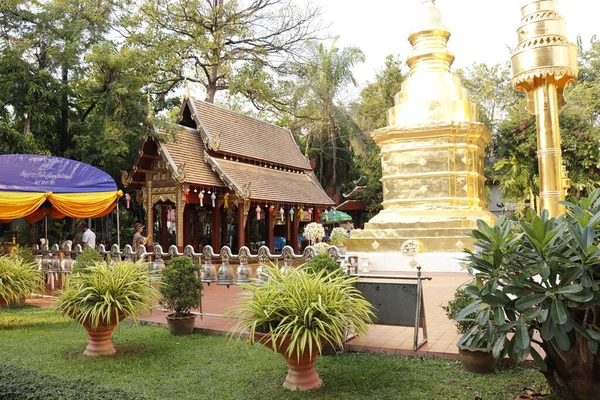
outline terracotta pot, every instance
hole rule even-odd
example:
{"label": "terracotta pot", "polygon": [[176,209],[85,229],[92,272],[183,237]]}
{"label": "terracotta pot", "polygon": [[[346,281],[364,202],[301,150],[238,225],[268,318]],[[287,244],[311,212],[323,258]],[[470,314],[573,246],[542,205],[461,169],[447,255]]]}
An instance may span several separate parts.
{"label": "terracotta pot", "polygon": [[483,348],[470,349],[469,347],[463,346],[458,346],[459,350],[459,359],[465,370],[476,373],[489,373],[493,372],[495,364],[495,360],[491,351],[487,349]]}
{"label": "terracotta pot", "polygon": [[271,340],[271,335],[256,332],[255,339],[260,343],[272,350],[282,355],[288,365],[288,373],[284,382],[283,386],[288,389],[293,391],[298,390],[303,391],[320,388],[323,383],[315,369],[315,363],[319,352],[317,346],[313,344],[313,352],[304,351],[299,358],[296,350],[289,357],[287,353],[290,340],[290,336],[286,335],[280,344],[280,339],[276,339],[278,348],[275,349]]}
{"label": "terracotta pot", "polygon": [[521,394],[514,399],[517,400],[531,400],[535,399],[533,397],[529,395]]}
{"label": "terracotta pot", "polygon": [[168,327],[170,331],[174,335],[179,336],[188,335],[193,332],[195,322],[196,314],[191,314],[180,316],[175,316],[175,314],[170,314],[166,316]]}
{"label": "terracotta pot", "polygon": [[96,356],[111,355],[117,352],[116,351],[111,340],[111,336],[119,321],[124,319],[126,315],[119,313],[110,321],[116,321],[109,325],[103,321],[99,321],[99,326],[93,327],[89,320],[82,324],[88,334],[88,344],[83,354],[89,356]]}

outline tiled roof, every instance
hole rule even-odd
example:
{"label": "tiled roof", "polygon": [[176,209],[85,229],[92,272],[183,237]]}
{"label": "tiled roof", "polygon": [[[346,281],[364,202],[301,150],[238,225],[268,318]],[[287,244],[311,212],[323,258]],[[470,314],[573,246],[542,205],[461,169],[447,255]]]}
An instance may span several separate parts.
{"label": "tiled roof", "polygon": [[192,112],[199,129],[206,135],[207,144],[210,140],[218,141],[220,146],[215,151],[219,153],[226,153],[246,158],[265,161],[269,163],[278,164],[305,170],[310,169],[310,165],[298,148],[289,130],[205,102],[190,98],[188,103],[192,108]]}
{"label": "tiled roof", "polygon": [[255,200],[290,203],[325,205],[334,205],[333,201],[328,197],[319,185],[312,180],[310,174],[302,173],[287,172],[234,161],[221,159],[208,156],[208,162],[217,168],[217,172],[222,173],[226,179],[232,182],[234,187],[243,188],[250,184],[250,198]]}
{"label": "tiled roof", "polygon": [[165,150],[167,158],[170,157],[176,167],[179,167],[184,164],[185,177],[184,182],[193,185],[206,186],[225,187],[225,185],[219,177],[204,160],[204,156],[205,148],[199,133],[195,130],[188,128],[182,127],[174,131],[169,131],[162,129],[156,129],[160,133],[169,136],[165,141],[161,142],[161,146]]}

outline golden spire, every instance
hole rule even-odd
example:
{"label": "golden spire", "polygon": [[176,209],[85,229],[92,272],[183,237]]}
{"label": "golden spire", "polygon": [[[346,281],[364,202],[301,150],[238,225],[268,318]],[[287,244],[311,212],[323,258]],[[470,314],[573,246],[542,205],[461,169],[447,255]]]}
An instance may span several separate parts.
{"label": "golden spire", "polygon": [[566,30],[564,18],[556,11],[556,0],[527,0],[521,9],[522,13],[521,25],[518,30],[518,45],[512,57],[513,86],[527,94],[528,100],[527,110],[536,116],[538,156],[538,166],[540,181],[540,209],[548,211],[550,216],[556,216],[564,212],[564,207],[557,202],[565,199],[565,187],[569,184],[563,170],[560,142],[559,111],[565,104],[563,93],[566,86],[577,78],[578,73],[577,58],[577,47],[568,41],[565,34]]}
{"label": "golden spire", "polygon": [[421,0],[421,6],[415,17],[414,27],[410,31],[408,39],[413,49],[406,62],[410,69],[409,77],[402,83],[401,92],[395,96],[395,106],[388,111],[388,126],[400,125],[407,126],[435,121],[465,121],[478,122],[477,107],[468,101],[468,93],[462,86],[460,80],[451,74],[451,66],[455,58],[452,52],[448,49],[447,44],[451,34],[444,24],[441,13],[433,0]]}

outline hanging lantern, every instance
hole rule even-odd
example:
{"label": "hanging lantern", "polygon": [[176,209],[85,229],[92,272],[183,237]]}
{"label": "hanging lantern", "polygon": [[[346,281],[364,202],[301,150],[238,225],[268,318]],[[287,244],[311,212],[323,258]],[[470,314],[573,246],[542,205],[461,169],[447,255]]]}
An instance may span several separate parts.
{"label": "hanging lantern", "polygon": [[316,222],[321,222],[321,215],[322,213],[321,208],[317,208],[316,211],[315,218]]}
{"label": "hanging lantern", "polygon": [[130,207],[130,205],[131,197],[129,193],[128,192],[125,196],[126,204],[126,208],[129,209]]}
{"label": "hanging lantern", "polygon": [[[211,195],[212,206],[214,209],[215,205],[216,196],[214,192]],[[210,191],[209,192],[210,194]]]}
{"label": "hanging lantern", "polygon": [[185,189],[183,193],[185,197],[185,203],[188,204],[189,204],[189,189]]}
{"label": "hanging lantern", "polygon": [[294,211],[293,207],[291,207],[289,212],[290,214],[290,221],[294,221]]}
{"label": "hanging lantern", "polygon": [[273,214],[274,210],[274,206],[272,204],[271,206],[270,204],[269,209],[270,214]]}
{"label": "hanging lantern", "polygon": [[302,221],[303,219],[304,212],[303,208],[299,208],[298,213],[299,220]]}
{"label": "hanging lantern", "polygon": [[282,206],[279,211],[279,216],[281,221],[282,220],[283,222],[284,218],[284,210]]}
{"label": "hanging lantern", "polygon": [[200,207],[203,207],[204,191],[205,190],[202,190],[198,192],[199,201]]}
{"label": "hanging lantern", "polygon": [[[308,220],[311,221],[312,221],[313,208],[311,208],[313,207],[309,208],[307,212],[308,214]],[[318,222],[320,222],[319,220]]]}
{"label": "hanging lantern", "polygon": [[256,212],[256,219],[259,220],[261,219],[261,209],[260,205],[257,205],[256,210],[255,208]]}
{"label": "hanging lantern", "polygon": [[229,197],[229,193],[227,193],[229,192],[225,193],[224,198],[224,205],[225,209],[228,209],[229,207],[229,202],[228,204]]}

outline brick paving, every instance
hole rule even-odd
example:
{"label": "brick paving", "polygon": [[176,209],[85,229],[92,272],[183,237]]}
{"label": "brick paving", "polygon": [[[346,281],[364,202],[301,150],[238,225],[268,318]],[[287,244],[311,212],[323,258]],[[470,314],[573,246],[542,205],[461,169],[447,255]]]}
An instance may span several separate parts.
{"label": "brick paving", "polygon": [[[425,280],[423,284],[425,311],[428,333],[428,342],[414,352],[412,348],[413,342],[414,328],[379,325],[370,325],[368,333],[362,337],[350,339],[346,346],[346,350],[350,351],[398,354],[408,356],[420,356],[449,359],[458,359],[458,351],[455,344],[459,336],[452,322],[446,318],[441,306],[451,299],[457,287],[469,280],[469,275],[465,273],[449,273],[433,272],[426,275],[433,277],[430,281]],[[203,297],[203,316],[196,319],[195,330],[213,334],[224,335],[236,323],[234,319],[220,317],[228,310],[232,310],[239,301],[243,289],[234,285],[228,287],[212,283],[204,286]],[[165,315],[169,313],[156,309],[149,315],[142,316],[138,319],[147,323],[166,326]],[[51,305],[52,299],[48,297],[27,300],[31,305],[46,306]],[[380,273],[388,275],[393,274],[387,271]],[[412,275],[403,271],[402,275]],[[370,274],[379,274],[376,270]],[[421,330],[418,338],[422,337]]]}

